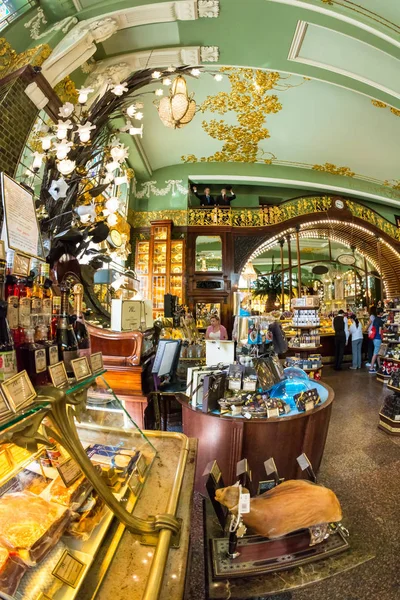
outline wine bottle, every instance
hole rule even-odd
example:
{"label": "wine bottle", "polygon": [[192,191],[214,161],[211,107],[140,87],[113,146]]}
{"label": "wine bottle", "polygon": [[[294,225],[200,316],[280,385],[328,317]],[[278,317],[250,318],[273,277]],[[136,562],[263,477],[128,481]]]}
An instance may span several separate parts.
{"label": "wine bottle", "polygon": [[79,350],[79,356],[90,356],[91,352],[90,339],[89,333],[86,326],[83,313],[83,287],[80,283],[73,286],[74,298],[74,304],[73,327],[77,341]]}
{"label": "wine bottle", "polygon": [[59,362],[59,353],[57,343],[54,342],[48,339],[48,334],[49,330],[47,325],[44,323],[38,326],[36,334],[36,340],[39,345],[45,348],[46,354],[46,361],[48,366],[51,366]]}
{"label": "wine bottle", "polygon": [[40,284],[40,280],[38,271],[38,267],[37,263],[34,264],[35,274],[36,272],[33,282],[31,302],[31,314],[34,315],[42,314],[42,290]]}
{"label": "wine bottle", "polygon": [[4,381],[17,374],[17,366],[16,355],[14,347],[14,343],[7,320],[7,303],[4,298],[5,294],[5,275],[4,268],[3,265],[0,269],[0,382]]}
{"label": "wine bottle", "polygon": [[57,336],[57,326],[59,317],[61,313],[61,296],[53,296],[52,305],[52,316],[50,330],[50,339],[55,340]]}
{"label": "wine bottle", "polygon": [[72,326],[69,322],[68,311],[68,295],[69,289],[65,287],[61,287],[61,312],[58,320],[57,333],[57,344],[58,346],[60,359],[64,361],[66,370],[68,376],[73,377],[73,370],[71,365],[71,361],[79,357],[78,350],[78,345]]}
{"label": "wine bottle", "polygon": [[34,385],[42,385],[46,384],[48,380],[47,375],[47,371],[46,350],[39,344],[34,341],[35,331],[32,327],[25,330],[25,341],[19,348],[19,353],[22,365],[22,366],[27,372],[31,380]]}
{"label": "wine bottle", "polygon": [[52,300],[53,294],[51,288],[52,283],[50,277],[49,264],[45,263],[41,263],[40,269],[40,273],[39,282],[41,291],[42,301],[42,312],[45,318],[45,322],[49,325],[51,320],[52,314]]}

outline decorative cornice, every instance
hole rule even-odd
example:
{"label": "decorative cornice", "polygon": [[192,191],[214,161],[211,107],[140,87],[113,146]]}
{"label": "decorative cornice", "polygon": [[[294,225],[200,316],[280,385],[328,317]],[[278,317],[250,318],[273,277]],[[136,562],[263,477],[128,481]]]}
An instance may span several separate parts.
{"label": "decorative cornice", "polygon": [[217,62],[219,59],[219,47],[217,46],[202,46],[200,49],[200,54],[201,62]]}
{"label": "decorative cornice", "polygon": [[133,195],[139,199],[148,198],[152,195],[157,196],[165,196],[169,194],[174,194],[178,193],[184,195],[188,195],[188,188],[183,185],[182,186],[183,180],[166,180],[165,182],[166,186],[163,188],[157,188],[157,181],[148,181],[141,183],[141,190],[139,191],[136,190],[136,181],[133,182]]}
{"label": "decorative cornice", "polygon": [[219,11],[220,9],[219,4],[219,0],[197,0],[198,16],[202,18],[215,18],[219,16]]}

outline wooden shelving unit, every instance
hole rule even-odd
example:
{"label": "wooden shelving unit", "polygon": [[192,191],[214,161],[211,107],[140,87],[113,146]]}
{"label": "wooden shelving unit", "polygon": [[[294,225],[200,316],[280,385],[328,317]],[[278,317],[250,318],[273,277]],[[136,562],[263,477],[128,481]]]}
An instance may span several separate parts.
{"label": "wooden shelving unit", "polygon": [[140,284],[140,291],[145,298],[151,298],[153,305],[153,318],[158,318],[164,315],[164,295],[170,293],[178,297],[179,304],[183,304],[184,296],[184,269],[185,243],[183,239],[171,240],[172,221],[166,220],[164,221],[155,221],[151,223],[150,241],[137,241],[135,260],[135,268]]}

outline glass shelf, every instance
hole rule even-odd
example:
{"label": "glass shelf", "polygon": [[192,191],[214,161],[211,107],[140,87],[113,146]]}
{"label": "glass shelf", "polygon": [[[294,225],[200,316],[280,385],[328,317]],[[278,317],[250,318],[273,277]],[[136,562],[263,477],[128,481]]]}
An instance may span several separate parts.
{"label": "glass shelf", "polygon": [[43,402],[39,402],[16,414],[10,415],[10,418],[0,424],[0,433],[6,430],[41,411],[41,410],[49,407],[49,403]]}

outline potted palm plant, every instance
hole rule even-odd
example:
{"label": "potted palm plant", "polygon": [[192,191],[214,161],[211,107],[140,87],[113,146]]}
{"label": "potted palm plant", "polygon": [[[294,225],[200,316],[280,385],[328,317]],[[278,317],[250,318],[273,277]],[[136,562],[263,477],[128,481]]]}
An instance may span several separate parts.
{"label": "potted palm plant", "polygon": [[[282,276],[281,272],[275,271],[274,258],[272,258],[271,273],[266,273],[259,276],[257,278],[254,282],[252,292],[253,297],[257,297],[262,299],[266,298],[266,308],[265,306],[266,313],[276,309],[275,303],[276,303],[278,297],[282,296]],[[284,283],[284,293],[288,293],[288,289]]]}

